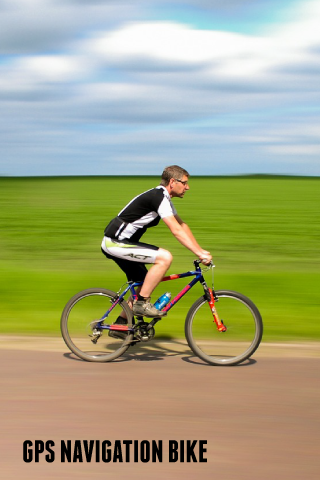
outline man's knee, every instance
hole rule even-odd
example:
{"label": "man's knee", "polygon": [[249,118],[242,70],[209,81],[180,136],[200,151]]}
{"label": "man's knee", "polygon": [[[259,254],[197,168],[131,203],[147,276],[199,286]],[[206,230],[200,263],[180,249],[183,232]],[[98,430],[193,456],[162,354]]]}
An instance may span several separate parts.
{"label": "man's knee", "polygon": [[168,251],[160,248],[158,251],[157,257],[157,261],[165,264],[169,267],[170,266],[173,259],[173,258],[172,254]]}

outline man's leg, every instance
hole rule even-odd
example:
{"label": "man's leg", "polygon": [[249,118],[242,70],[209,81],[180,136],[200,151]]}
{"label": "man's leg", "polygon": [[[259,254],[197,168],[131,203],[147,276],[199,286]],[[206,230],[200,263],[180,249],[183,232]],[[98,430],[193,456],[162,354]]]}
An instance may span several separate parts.
{"label": "man's leg", "polygon": [[[155,262],[149,270],[146,276],[142,286],[137,288],[136,291],[139,295],[138,299],[140,300],[140,306],[149,300],[153,291],[161,281],[171,264],[172,260],[172,256],[170,252],[166,250],[159,248]],[[128,301],[129,305],[132,309],[134,304],[132,297]],[[149,309],[149,313],[153,313],[158,315],[158,313],[154,311]],[[120,316],[126,318],[124,311]]]}
{"label": "man's leg", "polygon": [[[105,237],[102,244],[102,251],[108,258],[112,258],[126,274],[129,280],[139,281],[139,276],[143,282],[137,301],[133,303],[133,314],[148,317],[165,316],[167,312],[162,312],[156,309],[150,302],[150,298],[152,293],[156,287],[161,281],[171,264],[172,260],[172,256],[170,252],[152,245],[144,244],[139,242],[135,244],[131,242],[119,242]],[[148,272],[145,266],[146,263],[152,265]]]}
{"label": "man's leg", "polygon": [[150,298],[152,293],[157,286],[165,275],[171,264],[172,260],[172,256],[170,252],[166,250],[159,248],[155,262],[148,272],[146,276],[140,292],[140,297]]}
{"label": "man's leg", "polygon": [[[127,302],[130,308],[132,309],[134,300],[132,296],[131,295],[127,301]],[[127,319],[127,317],[125,312],[124,309],[120,315],[121,318]],[[141,287],[137,287],[135,290],[137,294],[139,294],[141,289]],[[128,322],[123,322],[126,323]],[[118,323],[120,323],[119,321]]]}
{"label": "man's leg", "polygon": [[[148,311],[144,311],[144,304],[149,303],[150,298],[152,293],[165,275],[171,264],[172,260],[172,256],[169,251],[159,248],[155,262],[146,275],[142,286],[136,289],[136,293],[139,295],[138,300],[138,306],[136,301],[134,305],[132,297],[128,298],[128,304],[133,310],[135,314],[145,315],[150,314],[147,316],[160,316],[160,313],[152,305],[148,307]],[[125,312],[123,311],[118,319],[116,323],[122,323],[121,317],[124,321],[122,322],[127,324]],[[136,263],[134,266],[134,262],[130,262],[130,266],[138,268]],[[137,305],[138,310],[133,306]]]}
{"label": "man's leg", "polygon": [[137,316],[143,316],[151,318],[164,316],[168,313],[159,310],[150,303],[150,298],[153,291],[161,281],[170,266],[172,261],[172,257],[171,253],[163,249],[159,249],[154,263],[148,272],[146,276],[137,301],[133,305],[133,313]]}

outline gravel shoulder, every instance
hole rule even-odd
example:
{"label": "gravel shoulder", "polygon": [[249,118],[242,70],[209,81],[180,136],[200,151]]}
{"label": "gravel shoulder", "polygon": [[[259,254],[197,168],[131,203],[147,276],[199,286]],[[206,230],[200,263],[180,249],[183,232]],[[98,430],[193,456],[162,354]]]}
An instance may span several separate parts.
{"label": "gravel shoulder", "polygon": [[[4,350],[39,351],[68,353],[69,351],[62,338],[58,337],[28,336],[0,335],[0,349]],[[272,357],[303,358],[311,358],[320,357],[320,342],[288,343],[278,342],[280,343],[272,343],[262,342],[254,356],[255,358]],[[135,347],[134,351],[138,354],[145,353],[149,351],[160,351],[169,355],[176,355],[188,353],[190,350],[185,339],[178,339],[164,340],[155,338],[155,339],[147,343]]]}

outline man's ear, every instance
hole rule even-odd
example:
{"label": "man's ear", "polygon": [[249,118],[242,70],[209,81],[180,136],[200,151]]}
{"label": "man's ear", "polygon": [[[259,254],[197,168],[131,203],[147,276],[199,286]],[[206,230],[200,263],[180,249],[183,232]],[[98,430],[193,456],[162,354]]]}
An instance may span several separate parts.
{"label": "man's ear", "polygon": [[175,181],[172,177],[169,181],[169,185],[171,189],[172,188]]}

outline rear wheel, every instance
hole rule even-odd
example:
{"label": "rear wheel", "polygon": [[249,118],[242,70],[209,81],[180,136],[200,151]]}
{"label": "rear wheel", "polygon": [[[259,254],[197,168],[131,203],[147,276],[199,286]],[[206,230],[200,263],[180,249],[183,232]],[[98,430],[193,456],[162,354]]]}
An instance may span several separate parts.
{"label": "rear wheel", "polygon": [[[61,319],[61,333],[66,344],[73,353],[84,360],[95,362],[106,362],[114,360],[123,354],[128,348],[133,337],[133,333],[125,332],[126,338],[116,338],[109,336],[109,330],[100,328],[99,321],[110,307],[116,294],[110,290],[93,288],[80,292],[70,299],[63,311]],[[124,312],[129,320],[130,325],[132,322],[132,311],[124,300],[116,305],[104,321],[104,323],[109,325],[115,322],[119,315]]]}
{"label": "rear wheel", "polygon": [[236,365],[248,359],[255,351],[258,347],[261,341],[263,330],[262,318],[257,308],[251,300],[239,293],[225,290],[216,291],[217,300],[215,306],[219,317],[227,328],[226,332],[219,332],[214,322],[213,317],[208,301],[203,297],[199,298],[192,306],[187,315],[185,325],[185,333],[188,344],[194,353],[203,360],[208,363],[214,365]]}

